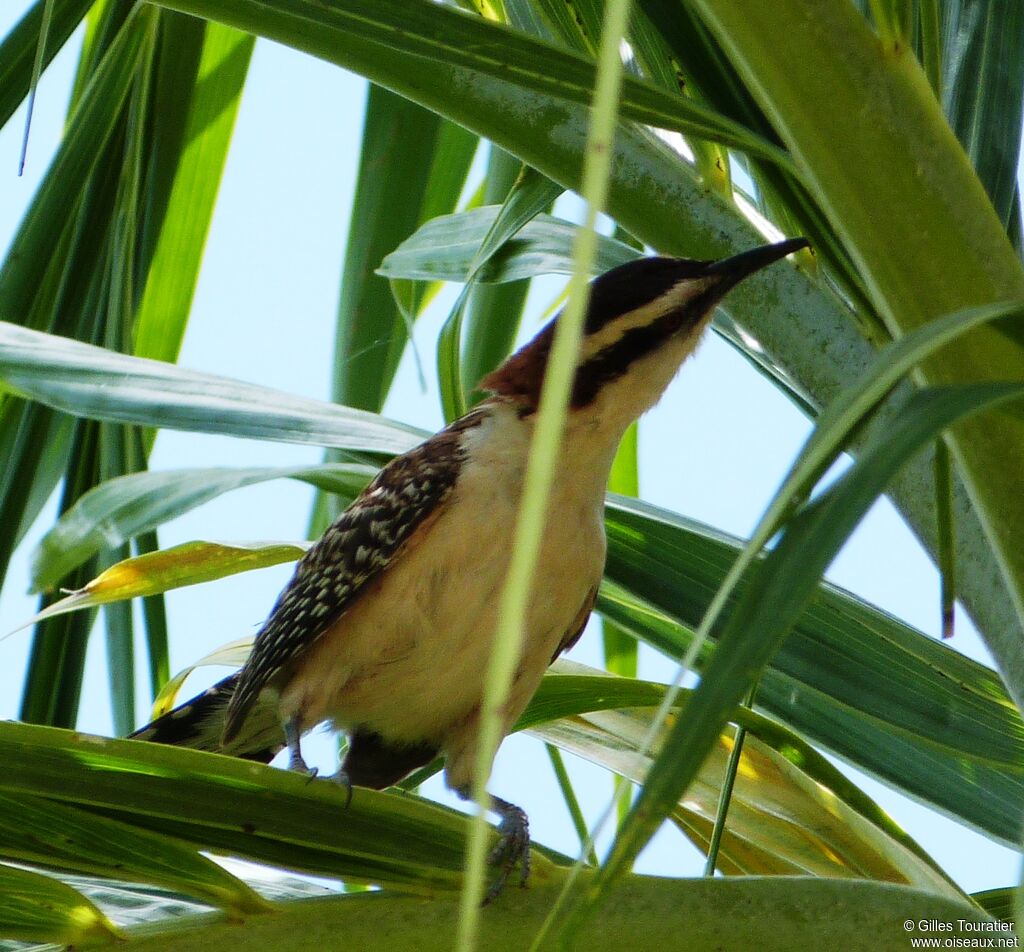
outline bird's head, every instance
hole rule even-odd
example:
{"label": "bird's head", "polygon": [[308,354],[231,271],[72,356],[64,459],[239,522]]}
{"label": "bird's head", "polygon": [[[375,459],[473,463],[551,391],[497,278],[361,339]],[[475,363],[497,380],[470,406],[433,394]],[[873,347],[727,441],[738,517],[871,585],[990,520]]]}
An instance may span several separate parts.
{"label": "bird's head", "polygon": [[[809,244],[806,239],[798,238],[759,247],[719,261],[658,257],[641,258],[607,271],[592,282],[570,403],[570,414],[596,409],[595,417],[612,416],[627,424],[656,402],[684,359],[694,350],[717,303],[741,280]],[[518,403],[524,416],[536,410],[558,317],[554,319],[537,336],[481,381],[480,387]]]}

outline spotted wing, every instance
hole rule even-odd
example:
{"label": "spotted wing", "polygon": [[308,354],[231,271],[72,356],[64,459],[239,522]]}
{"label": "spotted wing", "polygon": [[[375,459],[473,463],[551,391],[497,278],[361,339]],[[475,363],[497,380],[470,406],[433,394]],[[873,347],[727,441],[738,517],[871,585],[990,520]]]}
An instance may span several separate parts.
{"label": "spotted wing", "polygon": [[418,527],[445,502],[455,485],[463,456],[461,436],[465,430],[480,423],[481,413],[469,414],[411,451],[391,461],[303,557],[257,637],[227,711],[223,739],[226,745],[238,734],[247,715],[263,688],[304,652],[351,607],[369,583],[399,557],[403,547]]}

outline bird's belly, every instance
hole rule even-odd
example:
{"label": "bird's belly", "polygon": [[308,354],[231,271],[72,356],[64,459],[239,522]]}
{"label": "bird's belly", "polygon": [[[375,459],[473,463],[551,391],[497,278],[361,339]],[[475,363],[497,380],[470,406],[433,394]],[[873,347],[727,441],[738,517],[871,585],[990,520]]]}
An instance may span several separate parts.
{"label": "bird's belly", "polygon": [[[407,550],[317,643],[282,692],[282,711],[297,711],[305,728],[329,718],[340,728],[364,726],[396,742],[428,740],[442,746],[474,716],[479,705],[510,554],[514,507],[497,499],[483,511],[472,512],[468,506],[455,506],[425,529],[425,537]],[[505,713],[508,725],[524,710],[557,649],[601,575],[604,561],[603,523],[577,512],[553,519],[546,534],[528,614],[526,643]]]}

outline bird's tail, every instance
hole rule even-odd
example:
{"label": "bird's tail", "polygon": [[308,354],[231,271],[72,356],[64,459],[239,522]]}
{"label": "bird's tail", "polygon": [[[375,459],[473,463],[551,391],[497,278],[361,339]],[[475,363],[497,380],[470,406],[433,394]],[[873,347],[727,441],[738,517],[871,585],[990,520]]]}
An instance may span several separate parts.
{"label": "bird's tail", "polygon": [[244,730],[237,732],[229,745],[222,744],[229,705],[235,693],[239,677],[237,673],[224,679],[205,691],[129,735],[133,739],[222,753],[267,763],[285,746],[283,732],[275,712],[269,704],[264,711],[259,704],[255,704],[244,721]]}

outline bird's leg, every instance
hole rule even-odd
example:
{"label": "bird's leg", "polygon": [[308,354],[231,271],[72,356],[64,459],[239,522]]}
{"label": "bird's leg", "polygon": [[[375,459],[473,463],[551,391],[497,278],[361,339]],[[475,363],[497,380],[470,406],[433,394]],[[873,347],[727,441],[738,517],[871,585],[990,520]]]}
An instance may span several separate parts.
{"label": "bird's leg", "polygon": [[[530,871],[530,842],[528,816],[521,808],[500,798],[490,795],[490,810],[500,817],[499,827],[500,839],[488,858],[489,865],[500,866],[498,874],[485,896],[482,905],[488,905],[499,896],[516,866],[520,867],[520,886],[526,886]],[[468,786],[455,790],[460,797],[467,800],[473,797]]]}
{"label": "bird's leg", "polygon": [[[318,768],[310,768],[306,763],[301,752],[301,733],[298,718],[294,717],[285,721],[283,726],[287,747],[289,751],[289,762],[288,769],[306,775],[311,780],[318,776]],[[345,790],[346,795],[345,808],[350,805],[352,797],[352,784],[343,766],[329,778]]]}
{"label": "bird's leg", "polygon": [[285,735],[286,745],[289,751],[289,770],[308,775],[311,780],[317,776],[318,770],[309,768],[302,756],[301,749],[301,733],[298,720],[295,716],[285,721],[283,726]]}
{"label": "bird's leg", "polygon": [[[287,747],[289,751],[289,770],[304,774],[311,780],[318,776],[318,770],[307,765],[301,753],[301,734],[298,718],[290,718],[283,724]],[[330,779],[341,786],[346,794],[345,809],[350,805],[352,797],[352,784],[344,768],[340,768]]]}

